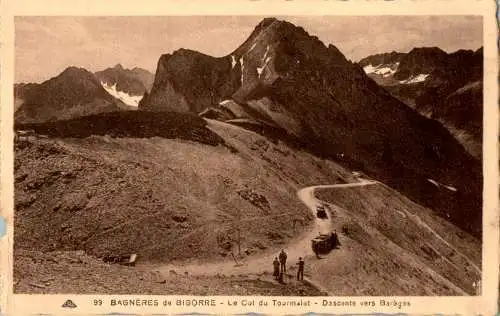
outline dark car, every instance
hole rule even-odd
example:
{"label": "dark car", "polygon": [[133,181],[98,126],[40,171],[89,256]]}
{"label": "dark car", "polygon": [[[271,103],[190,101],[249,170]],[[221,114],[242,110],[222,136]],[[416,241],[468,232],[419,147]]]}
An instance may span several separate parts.
{"label": "dark car", "polygon": [[326,210],[324,206],[318,206],[317,211],[317,217],[323,219],[324,219],[328,218]]}
{"label": "dark car", "polygon": [[329,234],[320,234],[311,240],[312,242],[311,246],[313,251],[316,255],[318,258],[320,253],[321,254],[325,254],[339,247],[340,243],[336,232],[333,233]]}

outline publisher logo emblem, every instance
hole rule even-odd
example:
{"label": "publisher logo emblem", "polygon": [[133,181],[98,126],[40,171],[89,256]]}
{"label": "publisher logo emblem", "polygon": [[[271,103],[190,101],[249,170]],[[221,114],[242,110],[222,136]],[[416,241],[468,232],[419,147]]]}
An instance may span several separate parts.
{"label": "publisher logo emblem", "polygon": [[77,306],[73,301],[68,299],[62,306],[64,308],[76,308]]}

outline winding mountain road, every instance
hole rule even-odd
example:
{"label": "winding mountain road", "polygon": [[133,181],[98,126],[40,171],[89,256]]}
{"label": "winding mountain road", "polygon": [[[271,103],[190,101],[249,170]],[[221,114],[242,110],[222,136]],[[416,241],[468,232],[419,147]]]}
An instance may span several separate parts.
{"label": "winding mountain road", "polygon": [[[307,230],[294,238],[283,248],[288,254],[287,267],[294,267],[299,257],[305,258],[307,263],[315,257],[311,249],[311,240],[320,233],[329,233],[335,229],[332,219],[331,209],[337,207],[333,204],[324,202],[315,197],[315,190],[320,189],[345,189],[378,184],[383,186],[385,184],[375,181],[358,178],[358,182],[339,184],[310,186],[297,191],[297,197],[307,206],[314,216],[314,220]],[[258,274],[270,273],[272,269],[272,261],[277,255],[280,249],[272,249],[258,256],[251,256],[241,259],[237,259],[237,263],[231,258],[217,262],[201,262],[195,261],[156,265],[149,267],[163,274],[171,273],[204,276],[225,276]],[[325,282],[322,278],[325,273],[330,273],[332,266],[336,261],[326,260],[323,262],[310,268],[309,274],[306,268],[305,280],[327,295],[332,295],[332,285],[325,289],[326,284],[320,285]],[[466,260],[475,273],[481,274],[479,267],[469,258],[459,251],[443,238],[416,215],[405,211],[405,218],[410,218],[416,224],[432,233],[438,239]],[[460,295],[468,295],[465,291],[431,269],[426,266],[425,271]],[[329,218],[321,219],[316,216],[316,210],[319,205],[328,205],[327,212]],[[406,260],[408,265],[415,265],[417,261],[407,259],[415,255],[410,255]],[[291,277],[295,270],[289,271]],[[393,246],[390,252],[398,247]]]}
{"label": "winding mountain road", "polygon": [[[325,203],[314,196],[315,189],[338,189],[356,187],[376,184],[379,182],[359,179],[359,182],[354,183],[312,186],[301,189],[297,193],[298,198],[309,208],[314,215],[315,219],[310,228],[295,238],[287,245],[284,248],[288,256],[287,266],[293,266],[299,257],[304,257],[313,255],[311,248],[311,240],[319,233],[330,233],[332,230],[331,214],[328,214],[328,218],[322,219],[316,217],[316,210],[319,205]],[[228,260],[220,262],[208,263],[198,262],[186,263],[182,265],[176,264],[168,264],[155,267],[156,270],[162,273],[169,273],[173,271],[180,274],[187,273],[190,275],[222,275],[257,274],[272,271],[272,260],[276,257],[279,250],[274,249],[272,253],[268,252],[258,257],[251,257],[239,260],[236,264],[234,260]]]}

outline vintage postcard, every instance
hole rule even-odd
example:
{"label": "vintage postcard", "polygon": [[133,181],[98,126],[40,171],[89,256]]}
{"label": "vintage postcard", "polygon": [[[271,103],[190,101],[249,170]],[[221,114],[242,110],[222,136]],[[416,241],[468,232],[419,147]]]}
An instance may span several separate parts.
{"label": "vintage postcard", "polygon": [[168,1],[77,1],[3,1],[1,27],[1,220],[0,313],[7,315],[200,314],[369,314],[373,313],[493,315],[498,311],[499,266],[498,173],[498,51],[494,1],[212,1]]}

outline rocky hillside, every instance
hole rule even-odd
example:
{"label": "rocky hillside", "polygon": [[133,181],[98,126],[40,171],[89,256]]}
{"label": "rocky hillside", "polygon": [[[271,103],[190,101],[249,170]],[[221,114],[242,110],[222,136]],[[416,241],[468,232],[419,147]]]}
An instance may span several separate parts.
{"label": "rocky hillside", "polygon": [[[168,262],[192,259],[217,261],[226,259],[231,260],[230,253],[237,253],[238,241],[243,255],[259,254],[271,248],[283,245],[310,224],[312,213],[295,198],[297,188],[313,184],[342,182],[351,174],[331,162],[303,152],[295,152],[281,142],[274,143],[259,135],[249,132],[240,136],[227,127],[217,134],[206,130],[204,125],[183,136],[169,132],[155,135],[125,134],[106,132],[95,132],[102,135],[82,138],[52,137],[46,138],[39,135],[18,136],[15,148],[15,200],[16,206],[15,239],[16,249],[47,251],[84,250],[87,254],[100,258],[109,255],[139,254],[142,262]],[[165,130],[182,130],[182,116],[168,124],[162,119],[158,125],[163,125]],[[152,113],[150,120],[158,120],[159,113]],[[206,132],[205,142],[198,137]],[[238,237],[238,222],[240,229],[241,240]],[[223,135],[233,133],[231,137]]]}
{"label": "rocky hillside", "polygon": [[119,63],[115,66],[95,73],[96,76],[100,81],[103,86],[108,92],[128,105],[137,107],[144,94],[149,92],[152,86],[154,79],[154,75],[148,71],[137,67],[130,69],[125,69]]}
{"label": "rocky hillside", "polygon": [[104,89],[98,79],[90,72],[82,68],[70,67],[57,76],[39,84],[18,84],[14,88],[16,103],[15,121],[19,123],[32,123],[52,121],[77,117],[100,113],[116,111],[128,108],[125,104],[112,96]]}
{"label": "rocky hillside", "polygon": [[482,112],[483,102],[482,93],[483,55],[482,48],[476,51],[462,50],[448,54],[437,48],[417,48],[407,53],[394,53],[375,55],[364,58],[359,62],[367,74],[379,84],[383,86],[392,94],[424,115],[440,121],[461,143],[472,155],[480,159],[482,152]]}
{"label": "rocky hillside", "polygon": [[[317,194],[321,199],[332,202],[328,223],[339,232],[341,247],[317,260],[305,235],[318,233],[318,226],[312,225],[314,216],[297,197],[297,190],[312,185],[358,182],[354,173],[331,160],[321,158],[231,124],[210,120],[204,125],[196,123],[203,120],[188,114],[196,132],[183,138],[171,133],[140,135],[139,124],[131,123],[131,132],[125,134],[115,127],[103,132],[100,124],[86,126],[94,136],[84,138],[53,133],[53,137],[20,132],[15,143],[15,187],[14,276],[16,293],[88,293],[156,294],[175,293],[199,295],[324,295],[318,290],[287,278],[284,285],[276,283],[270,274],[272,257],[282,248],[288,250],[291,279],[298,255],[306,259],[305,276],[334,295],[466,295],[475,293],[471,285],[479,278],[481,261],[481,241],[381,183],[366,187],[320,190]],[[151,113],[149,125],[181,131],[186,118],[178,113],[165,113],[166,117],[180,117],[167,122],[161,113]],[[104,262],[104,257],[128,255],[132,253],[138,254],[137,267],[126,268]],[[220,141],[213,145],[193,137],[208,128]],[[117,282],[117,275],[125,276],[126,281]],[[198,266],[194,271],[186,269],[192,264]],[[141,111],[125,112],[140,116]],[[291,249],[298,249],[298,254],[292,255]]]}
{"label": "rocky hillside", "polygon": [[[386,285],[392,293],[398,292],[403,295],[406,290],[395,290],[409,287],[420,288],[418,284],[427,279],[441,279],[441,291],[451,295],[458,290],[455,286],[471,295],[476,293],[473,284],[481,278],[481,250],[478,241],[449,223],[446,219],[439,218],[431,211],[416,204],[389,188],[382,185],[352,188],[348,190],[319,190],[318,195],[323,201],[329,201],[335,205],[335,224],[338,231],[342,231],[346,236],[344,246],[353,240],[362,245],[359,252],[359,256],[353,255],[343,260],[328,274],[320,281],[324,284],[338,283],[332,288],[340,288],[339,280],[343,274],[352,269],[361,270],[358,279],[351,280],[361,287],[370,288],[372,283],[368,280],[379,277],[387,270],[399,275],[405,275],[404,280],[389,279]],[[429,295],[436,290],[427,285],[422,295]],[[380,257],[385,258],[384,263],[380,264]],[[421,270],[422,265],[431,268]],[[448,190],[444,187],[437,190]],[[370,295],[376,295],[374,290]]]}
{"label": "rocky hillside", "polygon": [[[247,126],[271,128],[300,140],[316,153],[330,157],[340,157],[419,202],[432,208],[440,214],[451,214],[450,220],[479,236],[481,229],[481,203],[482,181],[480,163],[467,153],[441,124],[425,118],[395,98],[366,75],[361,66],[351,62],[333,45],[326,46],[316,37],[309,34],[303,29],[285,21],[269,18],[263,20],[244,43],[228,56],[217,58],[184,49],[160,57],[151,94],[141,101],[139,108],[152,111],[194,112],[230,123]],[[401,73],[395,77],[402,79],[404,73],[427,70],[433,64],[427,61],[421,69],[410,66],[411,61],[427,60],[424,56],[427,50],[417,50],[412,58],[401,57]],[[432,181],[454,188],[446,192],[438,191]],[[432,48],[431,53],[440,56],[439,52]]]}

